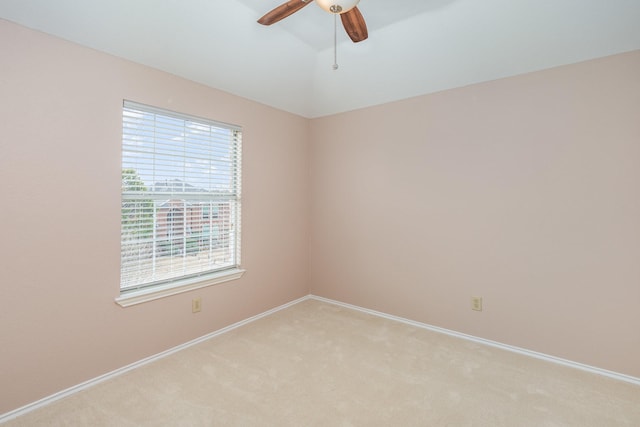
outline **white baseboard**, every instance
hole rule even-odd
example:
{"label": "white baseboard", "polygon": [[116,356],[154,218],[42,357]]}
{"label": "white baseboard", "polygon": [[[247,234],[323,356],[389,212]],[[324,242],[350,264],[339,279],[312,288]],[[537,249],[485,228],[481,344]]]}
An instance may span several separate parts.
{"label": "white baseboard", "polygon": [[314,295],[310,295],[309,298],[355,310],[388,319],[404,323],[413,326],[471,341],[531,357],[585,371],[640,386],[640,378],[635,377],[599,368],[542,353],[470,335],[427,324],[395,316],[380,312]]}
{"label": "white baseboard", "polygon": [[92,379],[46,397],[37,401],[11,411],[4,414],[0,414],[0,424],[52,403],[66,397],[118,376],[132,370],[170,355],[197,344],[267,316],[301,302],[310,298],[310,296],[305,296],[262,313],[244,320],[238,322],[206,335],[164,351]]}
{"label": "white baseboard", "polygon": [[425,329],[521,354],[608,377],[640,386],[640,378],[614,372],[545,354],[489,340],[434,326],[345,303],[313,295],[308,295],[295,300],[218,330],[162,352],[74,386],[51,395],[32,403],[0,415],[0,424],[42,407],[142,366],[160,359],[197,344],[230,331],[265,317],[303,301],[311,299],[336,305]]}

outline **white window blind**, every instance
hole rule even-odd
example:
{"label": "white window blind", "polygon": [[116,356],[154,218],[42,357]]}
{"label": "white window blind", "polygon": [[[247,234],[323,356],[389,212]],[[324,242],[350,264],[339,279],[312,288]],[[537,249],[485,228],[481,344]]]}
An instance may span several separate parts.
{"label": "white window blind", "polygon": [[123,105],[121,245],[121,293],[166,284],[182,279],[195,278],[239,267],[240,259],[241,128],[126,101]]}

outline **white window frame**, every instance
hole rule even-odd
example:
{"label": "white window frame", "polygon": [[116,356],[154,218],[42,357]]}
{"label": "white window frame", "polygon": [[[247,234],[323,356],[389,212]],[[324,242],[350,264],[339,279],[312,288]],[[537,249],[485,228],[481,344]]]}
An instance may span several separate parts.
{"label": "white window frame", "polygon": [[[123,119],[122,165],[123,171],[131,167],[130,160],[134,150],[137,136],[130,129],[130,115],[138,112],[174,121],[184,121],[185,125],[208,126],[217,129],[232,132],[235,137],[229,140],[229,151],[235,153],[231,158],[231,168],[237,172],[224,175],[232,176],[230,189],[222,194],[212,189],[193,195],[183,188],[180,193],[173,189],[158,189],[157,185],[151,183],[152,189],[144,192],[145,202],[153,201],[153,243],[148,244],[146,248],[153,258],[153,277],[156,273],[155,260],[159,255],[156,236],[159,225],[159,203],[163,198],[173,202],[177,199],[185,199],[184,212],[187,212],[187,204],[194,196],[208,204],[209,208],[203,208],[207,213],[201,215],[207,218],[214,217],[213,205],[227,201],[231,207],[228,221],[232,228],[224,237],[230,236],[227,241],[229,261],[218,268],[211,268],[212,264],[205,264],[204,270],[191,271],[186,274],[174,272],[172,277],[159,280],[147,279],[140,279],[140,283],[127,281],[129,268],[124,266],[126,261],[130,263],[129,255],[125,251],[125,237],[121,238],[121,273],[120,294],[115,300],[117,304],[125,307],[237,279],[243,275],[244,271],[240,265],[241,171],[241,127],[166,110],[125,100],[123,104]],[[121,233],[125,236],[125,230],[135,226],[124,220],[125,202],[129,203],[137,197],[139,192],[125,188],[123,178]],[[146,145],[154,146],[152,150],[147,147],[142,155],[153,158],[155,171],[156,141],[156,132],[160,133],[164,130],[153,127],[153,137],[146,136]],[[188,156],[176,154],[172,159],[183,163],[183,169],[189,170]],[[185,243],[180,256],[186,258],[187,248]],[[182,221],[184,230],[188,227],[185,217]],[[166,136],[161,144],[167,145]],[[182,140],[186,141],[187,137],[185,132]],[[146,205],[139,204],[146,209],[151,209]],[[208,234],[214,234],[210,227]],[[213,251],[209,245],[208,252]]]}

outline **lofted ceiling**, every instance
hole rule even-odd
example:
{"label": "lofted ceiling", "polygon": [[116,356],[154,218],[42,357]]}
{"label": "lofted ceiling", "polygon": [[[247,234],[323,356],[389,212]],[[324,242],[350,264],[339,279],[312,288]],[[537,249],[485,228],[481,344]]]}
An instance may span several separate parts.
{"label": "lofted ceiling", "polygon": [[0,0],[0,17],[80,44],[162,70],[305,117],[318,117],[457,87],[628,51],[640,48],[640,0],[361,0],[358,6],[367,23],[370,38],[355,45],[339,27],[337,54],[339,69],[333,70],[334,17],[314,4],[267,28],[255,21],[284,0]]}

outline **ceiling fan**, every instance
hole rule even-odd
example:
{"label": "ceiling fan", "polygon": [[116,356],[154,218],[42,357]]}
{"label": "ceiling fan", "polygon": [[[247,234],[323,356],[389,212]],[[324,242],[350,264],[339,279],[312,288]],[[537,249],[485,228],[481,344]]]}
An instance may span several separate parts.
{"label": "ceiling fan", "polygon": [[355,44],[368,38],[368,34],[366,24],[362,15],[356,6],[360,0],[290,0],[273,9],[260,18],[257,22],[263,25],[270,25],[283,19],[298,11],[314,1],[324,10],[335,15],[339,14],[344,28],[351,39]]}

